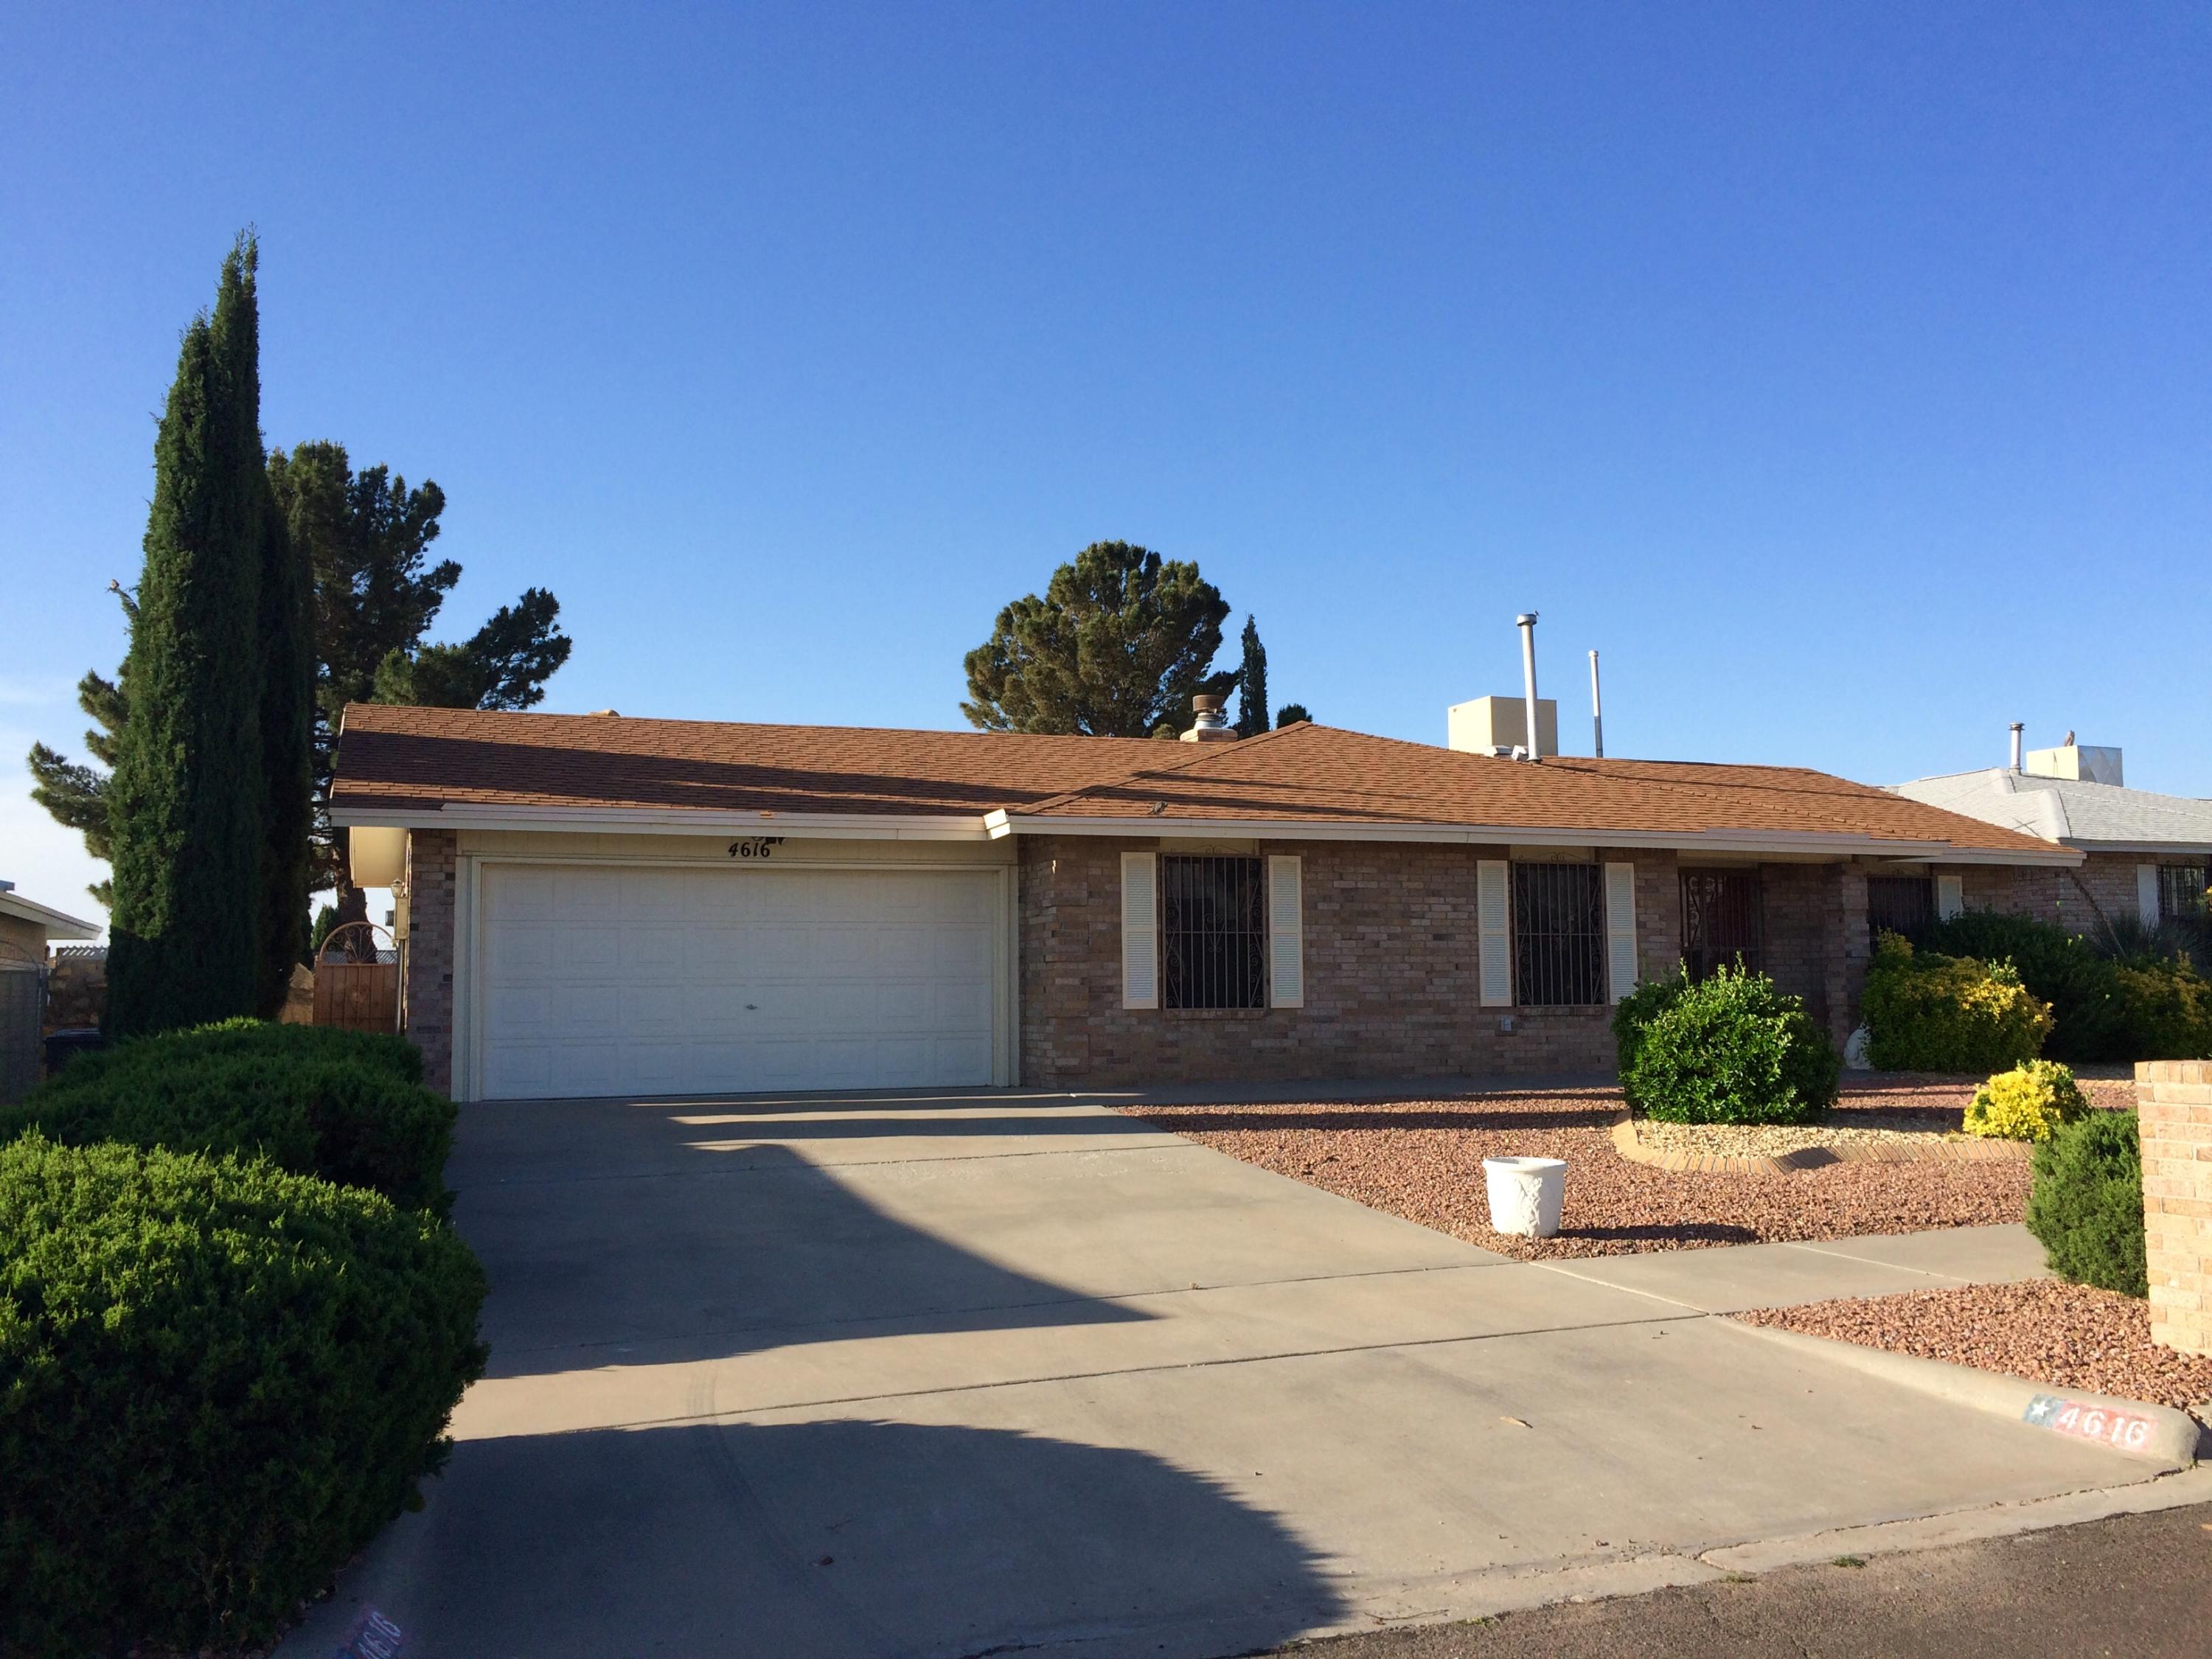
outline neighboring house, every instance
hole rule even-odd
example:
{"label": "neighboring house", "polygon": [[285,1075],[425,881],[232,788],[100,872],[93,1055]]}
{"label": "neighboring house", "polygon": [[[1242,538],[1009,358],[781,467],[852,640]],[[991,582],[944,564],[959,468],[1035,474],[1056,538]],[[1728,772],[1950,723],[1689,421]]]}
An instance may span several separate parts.
{"label": "neighboring house", "polygon": [[23,897],[15,890],[12,881],[0,880],[0,959],[25,960],[43,964],[47,957],[48,941],[82,942],[97,939],[101,930],[98,924],[85,921]]}
{"label": "neighboring house", "polygon": [[98,938],[100,927],[20,896],[10,881],[0,880],[0,1103],[12,1103],[26,1094],[40,1075],[41,1041],[46,1000],[48,940],[82,941]]}
{"label": "neighboring house", "polygon": [[464,1098],[941,1085],[1123,1086],[1209,1080],[1606,1070],[1612,1062],[1608,1006],[1638,980],[1744,956],[1798,994],[1839,1039],[1856,1022],[1873,883],[1914,884],[1948,907],[2079,865],[2080,853],[1837,778],[1796,769],[1566,758],[1516,761],[1303,724],[1239,741],[1194,742],[769,726],[358,706],[346,710],[331,802],[364,885],[401,884],[406,1019],[435,1080]]}
{"label": "neighboring house", "polygon": [[2084,933],[2115,918],[2135,917],[2148,926],[2183,915],[2204,916],[2209,871],[2212,871],[2212,800],[2166,795],[2124,787],[2122,750],[2113,748],[2069,744],[2018,754],[2014,765],[1917,780],[1892,787],[1901,796],[2082,852],[2083,864],[2038,880],[2018,879],[1991,907],[2038,914]]}

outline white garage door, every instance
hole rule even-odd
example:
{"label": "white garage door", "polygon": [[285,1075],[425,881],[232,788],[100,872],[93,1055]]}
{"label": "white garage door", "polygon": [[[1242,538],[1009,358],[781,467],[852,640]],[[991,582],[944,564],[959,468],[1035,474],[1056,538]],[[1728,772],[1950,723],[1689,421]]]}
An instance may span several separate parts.
{"label": "white garage door", "polygon": [[993,1082],[995,941],[1000,921],[997,872],[794,870],[758,866],[695,871],[486,865],[481,872],[479,1095],[490,1098],[984,1085]]}

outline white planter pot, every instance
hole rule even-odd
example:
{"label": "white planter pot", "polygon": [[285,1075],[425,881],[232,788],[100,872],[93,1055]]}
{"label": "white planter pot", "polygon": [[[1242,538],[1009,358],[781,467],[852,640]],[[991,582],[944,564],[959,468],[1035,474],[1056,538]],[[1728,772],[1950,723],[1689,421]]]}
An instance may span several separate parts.
{"label": "white planter pot", "polygon": [[1498,1233],[1540,1238],[1555,1236],[1560,1224],[1566,1164],[1563,1159],[1512,1156],[1483,1160],[1492,1230]]}

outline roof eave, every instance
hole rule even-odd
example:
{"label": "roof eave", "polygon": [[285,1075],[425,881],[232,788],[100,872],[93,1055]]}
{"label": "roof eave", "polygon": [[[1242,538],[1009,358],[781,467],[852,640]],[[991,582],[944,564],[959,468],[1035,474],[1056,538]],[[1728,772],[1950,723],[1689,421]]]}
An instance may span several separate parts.
{"label": "roof eave", "polygon": [[0,894],[0,914],[45,927],[46,940],[89,941],[97,939],[101,931],[100,925],[74,917],[10,892]]}
{"label": "roof eave", "polygon": [[1275,840],[1373,841],[1422,843],[1584,847],[1668,849],[1718,854],[1828,854],[1841,856],[1863,854],[1934,863],[2011,864],[2069,867],[2081,863],[2081,854],[2064,848],[1978,848],[1948,842],[1812,831],[1711,830],[1701,831],[1633,830],[1469,824],[1412,824],[1383,821],[1329,821],[1107,817],[1091,817],[1010,813],[1002,809],[988,815],[983,821],[991,837],[1044,834],[1145,838],[1162,836],[1219,837],[1225,835]]}
{"label": "roof eave", "polygon": [[829,839],[981,841],[989,839],[982,817],[960,814],[840,814],[685,808],[572,807],[477,805],[465,802],[331,805],[330,821],[339,827],[714,836],[730,834]]}

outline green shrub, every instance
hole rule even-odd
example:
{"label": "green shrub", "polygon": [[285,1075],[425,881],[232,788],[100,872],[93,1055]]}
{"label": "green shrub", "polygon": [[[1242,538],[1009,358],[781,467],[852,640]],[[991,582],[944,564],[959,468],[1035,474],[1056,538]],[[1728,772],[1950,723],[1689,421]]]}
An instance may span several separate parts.
{"label": "green shrub", "polygon": [[2197,1059],[2212,1057],[2212,985],[2185,959],[2154,958],[2114,964],[2114,974],[2122,991],[2128,1039],[2128,1057],[2138,1060]]}
{"label": "green shrub", "polygon": [[476,1330],[485,1279],[466,1246],[435,1217],[398,1209],[379,1195],[236,1161],[114,1146],[63,1148],[33,1133],[0,1148],[0,1650],[55,1655],[107,1651],[143,1638],[187,1650],[264,1641],[400,1510],[419,1504],[416,1480],[442,1464],[450,1411],[484,1362]]}
{"label": "green shrub", "polygon": [[2067,1279],[2142,1297],[2148,1291],[2142,1164],[2137,1118],[2134,1112],[2092,1111],[2035,1148],[2033,1164],[2033,1186],[2026,1218],[2027,1226],[2045,1248],[2047,1266]]}
{"label": "green shrub", "polygon": [[1886,1070],[1994,1073],[2037,1057],[2053,1022],[2048,1007],[2031,996],[2009,963],[1990,963],[1917,951],[1896,934],[1883,933],[1868,975],[1863,1004],[1873,1066]]}
{"label": "green shrub", "polygon": [[1977,1136],[2041,1142],[2048,1139],[2060,1126],[2077,1120],[2090,1109],[2069,1068],[2056,1061],[2034,1060],[1990,1078],[1978,1091],[1964,1114],[1963,1129]]}
{"label": "green shrub", "polygon": [[1610,1024],[1616,1045],[1618,1068],[1630,1105],[1639,1106],[1630,1085],[1645,1030],[1660,1013],[1673,1006],[1692,985],[1686,965],[1674,977],[1642,981],[1620,1000]]}
{"label": "green shrub", "polygon": [[2146,929],[2132,916],[2106,921],[2094,940],[2046,921],[1987,912],[1968,912],[1921,930],[1915,940],[1924,951],[2012,962],[2031,994],[2050,1004],[2055,1023],[2045,1048],[2049,1056],[2075,1063],[2166,1058],[2195,1058],[2212,1054],[2212,983],[2174,945],[2183,933],[2202,939],[2199,927]]}
{"label": "green shrub", "polygon": [[1683,977],[1667,999],[1653,998],[1654,1013],[1642,1024],[1622,1085],[1632,1103],[1655,1119],[1691,1123],[1793,1123],[1805,1121],[1835,1100],[1842,1061],[1831,1039],[1806,1015],[1801,1000],[1778,993],[1771,979],[1738,968],[1694,983]]}
{"label": "green shrub", "polygon": [[118,1141],[135,1146],[267,1158],[282,1169],[375,1189],[406,1207],[443,1209],[450,1201],[441,1179],[456,1115],[452,1103],[420,1085],[420,1055],[400,1038],[241,1021],[130,1042],[76,1060],[15,1106],[0,1109],[0,1140],[34,1128],[64,1145]]}

